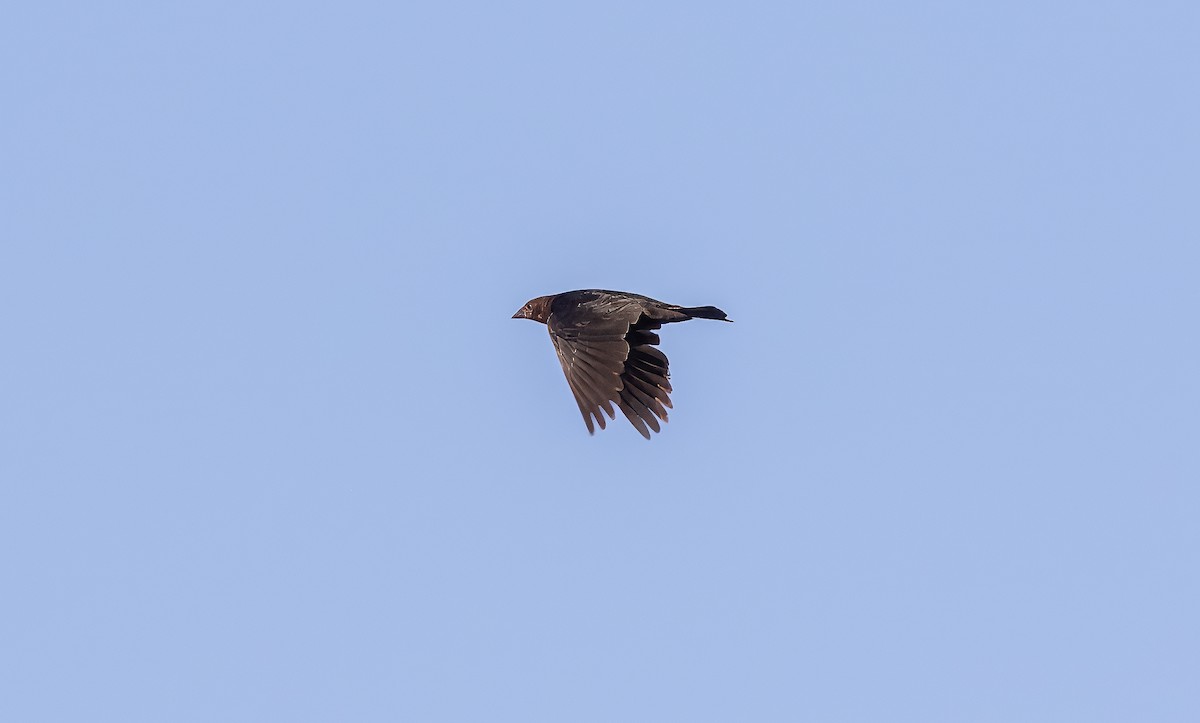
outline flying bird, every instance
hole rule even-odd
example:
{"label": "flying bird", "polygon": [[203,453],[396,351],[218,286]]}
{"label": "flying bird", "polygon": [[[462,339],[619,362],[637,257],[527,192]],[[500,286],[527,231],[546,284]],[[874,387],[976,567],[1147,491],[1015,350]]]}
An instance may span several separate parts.
{"label": "flying bird", "polygon": [[651,439],[650,431],[661,432],[659,421],[667,422],[667,408],[672,408],[667,357],[655,346],[661,341],[655,332],[664,324],[699,318],[728,321],[725,312],[713,306],[681,307],[632,293],[590,289],[539,297],[528,301],[512,318],[530,319],[546,324],[563,370],[590,434],[596,432],[592,417],[602,430],[607,425],[603,412],[615,420],[614,403],[644,438]]}

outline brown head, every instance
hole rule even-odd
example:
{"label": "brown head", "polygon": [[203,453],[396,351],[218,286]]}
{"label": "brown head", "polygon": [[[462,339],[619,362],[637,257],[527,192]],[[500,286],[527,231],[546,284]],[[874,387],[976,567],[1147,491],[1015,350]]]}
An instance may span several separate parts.
{"label": "brown head", "polygon": [[520,318],[529,319],[543,323],[546,323],[550,314],[550,307],[553,296],[543,296],[531,300],[524,305],[519,311],[514,314],[512,318],[516,319]]}

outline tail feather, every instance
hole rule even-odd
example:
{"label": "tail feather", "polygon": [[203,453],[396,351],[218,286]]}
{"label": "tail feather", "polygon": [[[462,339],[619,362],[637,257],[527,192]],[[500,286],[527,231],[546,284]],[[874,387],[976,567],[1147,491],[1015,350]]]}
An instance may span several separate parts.
{"label": "tail feather", "polygon": [[678,307],[678,311],[688,315],[693,318],[700,318],[725,321],[732,321],[727,318],[727,314],[715,306],[700,306],[698,307]]}

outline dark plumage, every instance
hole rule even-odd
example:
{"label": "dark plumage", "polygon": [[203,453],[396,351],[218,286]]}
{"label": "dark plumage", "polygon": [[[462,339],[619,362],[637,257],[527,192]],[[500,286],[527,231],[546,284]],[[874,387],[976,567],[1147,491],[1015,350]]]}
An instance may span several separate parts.
{"label": "dark plumage", "polygon": [[668,359],[656,346],[659,342],[657,331],[664,324],[699,318],[729,321],[724,312],[713,306],[681,307],[631,293],[589,289],[535,298],[524,305],[513,317],[531,319],[546,324],[568,382],[590,433],[594,434],[593,416],[601,429],[607,425],[602,411],[615,420],[614,402],[645,439],[661,429],[659,421],[667,422],[667,408],[671,408]]}

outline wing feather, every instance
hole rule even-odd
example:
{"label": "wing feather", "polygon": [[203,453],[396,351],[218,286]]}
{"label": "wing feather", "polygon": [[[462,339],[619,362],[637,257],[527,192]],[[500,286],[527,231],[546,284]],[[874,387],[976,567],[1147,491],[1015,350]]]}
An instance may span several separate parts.
{"label": "wing feather", "polygon": [[[639,399],[627,390],[622,395],[622,408],[628,418],[630,411],[639,418],[643,425],[648,424],[656,433],[662,431],[657,417],[654,411],[650,409]],[[641,426],[635,423],[635,427],[641,428]]]}
{"label": "wing feather", "polygon": [[[638,431],[643,437],[649,440],[651,436],[646,424],[642,417],[629,404],[624,401],[624,397],[622,397],[622,402],[619,403],[619,407],[629,421]],[[656,427],[655,431],[659,431]]]}

